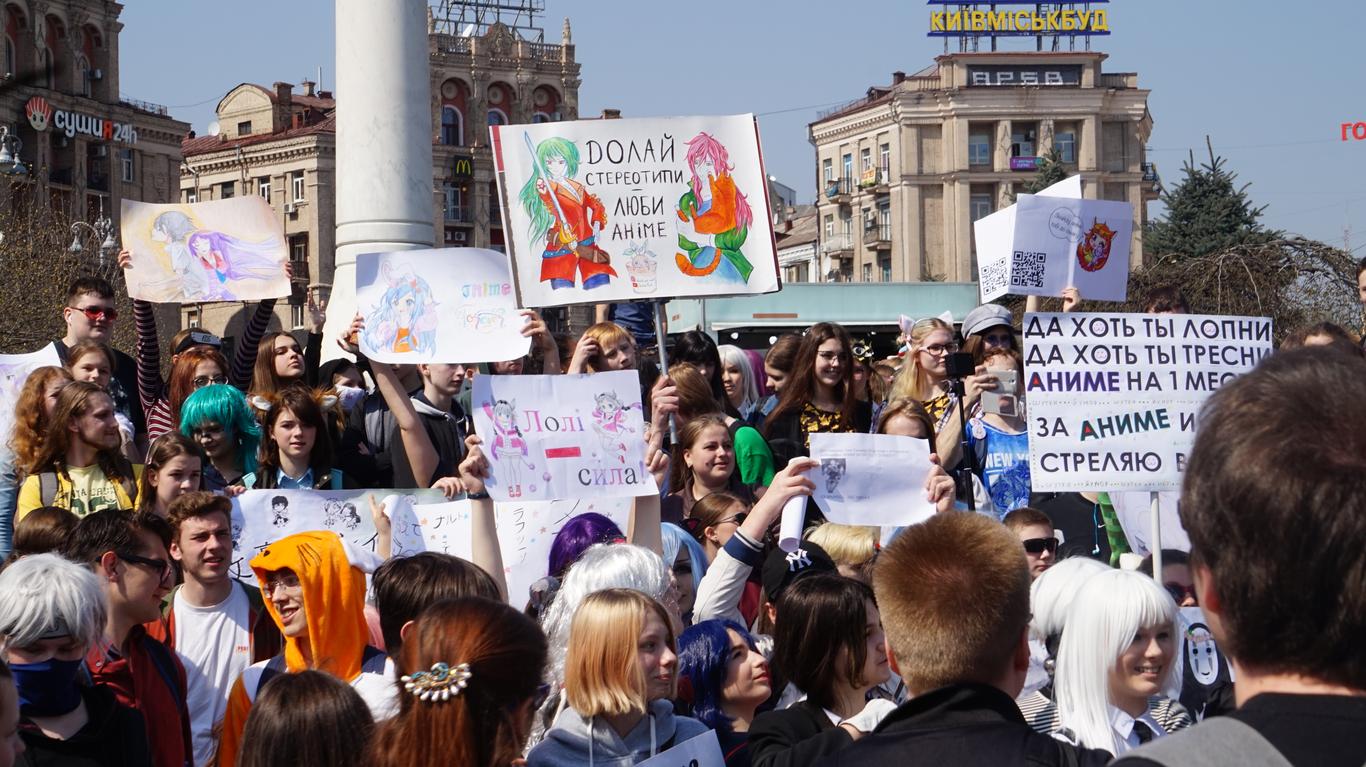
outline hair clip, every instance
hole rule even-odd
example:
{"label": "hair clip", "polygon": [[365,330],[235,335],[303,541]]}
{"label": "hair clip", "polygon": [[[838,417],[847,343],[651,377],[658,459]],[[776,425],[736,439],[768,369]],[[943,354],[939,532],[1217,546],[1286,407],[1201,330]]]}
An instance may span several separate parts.
{"label": "hair clip", "polygon": [[337,396],[330,394],[324,394],[318,398],[319,407],[324,410],[328,410],[333,408],[337,404],[339,400]]}
{"label": "hair clip", "polygon": [[267,397],[260,395],[254,395],[249,398],[250,404],[257,409],[263,411],[268,411],[273,407],[273,402]]}
{"label": "hair clip", "polygon": [[401,677],[405,689],[420,700],[429,702],[444,701],[457,696],[467,687],[471,672],[468,663],[462,663],[452,668],[442,661],[432,665],[430,671],[421,671]]}

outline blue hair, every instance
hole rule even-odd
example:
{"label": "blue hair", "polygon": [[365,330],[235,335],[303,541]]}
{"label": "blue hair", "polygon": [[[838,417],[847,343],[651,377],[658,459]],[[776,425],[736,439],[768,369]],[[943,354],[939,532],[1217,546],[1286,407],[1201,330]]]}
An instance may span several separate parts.
{"label": "blue hair", "polygon": [[733,718],[722,712],[722,699],[731,647],[730,631],[735,631],[752,650],[757,650],[753,637],[743,626],[729,619],[713,619],[700,622],[686,629],[677,639],[678,672],[680,679],[686,679],[691,687],[692,698],[691,702],[692,716],[719,733],[731,733]]}
{"label": "blue hair", "polygon": [[210,421],[220,424],[237,445],[244,473],[256,472],[257,467],[257,453],[261,435],[260,427],[252,413],[244,394],[235,387],[224,384],[212,384],[193,392],[182,404],[180,430],[185,436],[193,438],[194,429]]}
{"label": "blue hair", "polygon": [[691,564],[694,593],[699,590],[702,579],[706,571],[708,562],[705,551],[697,539],[676,525],[669,523],[661,523],[663,559],[671,570],[676,560],[681,547],[686,547],[689,553]]}

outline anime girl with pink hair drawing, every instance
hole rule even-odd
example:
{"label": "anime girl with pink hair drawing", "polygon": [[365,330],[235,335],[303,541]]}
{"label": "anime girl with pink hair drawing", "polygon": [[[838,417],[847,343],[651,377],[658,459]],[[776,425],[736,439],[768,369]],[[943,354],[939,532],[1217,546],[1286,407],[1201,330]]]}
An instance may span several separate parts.
{"label": "anime girl with pink hair drawing", "polygon": [[634,433],[626,418],[626,412],[630,406],[622,403],[620,398],[615,392],[607,391],[594,396],[595,408],[592,414],[594,430],[598,435],[604,450],[609,454],[615,455],[620,463],[624,463],[627,450],[626,435]]}
{"label": "anime girl with pink hair drawing", "polygon": [[226,285],[230,281],[249,279],[269,280],[279,278],[283,273],[283,266],[278,254],[283,250],[283,243],[275,237],[259,242],[252,242],[213,230],[197,230],[189,235],[186,242],[191,253],[207,274],[208,282],[207,293],[210,299],[233,301],[236,297]]}
{"label": "anime girl with pink hair drawing", "polygon": [[733,168],[726,148],[709,134],[702,132],[687,142],[686,161],[692,175],[688,190],[679,200],[677,211],[680,222],[691,223],[701,242],[694,242],[680,233],[678,240],[681,251],[676,254],[677,266],[683,274],[696,277],[715,276],[723,281],[745,283],[754,268],[741,251],[753,220],[753,213],[743,194],[737,189],[730,172]]}
{"label": "anime girl with pink hair drawing", "polygon": [[493,403],[485,402],[483,408],[493,425],[493,434],[490,447],[490,456],[498,462],[504,476],[500,478],[508,488],[508,497],[513,498],[520,497],[523,493],[521,476],[524,465],[527,470],[535,469],[529,458],[529,448],[523,435],[516,423],[516,410],[515,401],[499,400]]}

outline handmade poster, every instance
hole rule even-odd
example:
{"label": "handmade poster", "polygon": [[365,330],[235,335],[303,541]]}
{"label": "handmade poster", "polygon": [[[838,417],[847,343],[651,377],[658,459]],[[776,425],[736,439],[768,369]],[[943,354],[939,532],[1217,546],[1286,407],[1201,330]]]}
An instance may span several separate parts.
{"label": "handmade poster", "polygon": [[289,296],[291,287],[284,268],[288,254],[280,220],[266,200],[253,194],[239,197],[188,204],[153,204],[124,199],[121,205],[121,235],[124,246],[130,251],[132,263],[125,275],[130,297],[160,303],[173,303],[256,300]]}
{"label": "handmade poster", "polygon": [[1034,195],[1019,194],[1014,204],[973,223],[979,262],[979,291],[984,303],[1008,294],[1021,295],[1060,296],[1065,288],[1074,287],[1086,300],[1125,301],[1127,289],[1133,216],[1130,203],[1081,198],[1079,177],[1072,177]]}
{"label": "handmade poster", "polygon": [[[810,437],[810,456],[821,463],[807,474],[816,485],[812,497],[828,521],[841,524],[892,527],[911,525],[923,521],[936,512],[935,506],[927,500],[924,490],[925,480],[934,465],[929,461],[932,449],[926,440],[903,436],[845,433],[812,433]],[[799,496],[785,506],[780,526],[779,545],[786,551],[794,551],[799,544],[805,511],[805,498]]]}
{"label": "handmade poster", "polygon": [[357,305],[367,324],[360,336],[360,349],[367,358],[380,363],[458,362],[465,363],[505,361],[522,357],[530,350],[530,340],[519,333],[525,322],[516,305],[507,255],[490,250],[471,247],[359,254],[356,265]]}
{"label": "handmade poster", "polygon": [[475,430],[483,438],[492,476],[485,486],[495,500],[552,500],[644,495],[657,491],[655,481],[645,466],[644,420],[638,374],[632,370],[580,375],[511,376],[481,375],[475,378],[472,401]]}
{"label": "handmade poster", "polygon": [[715,730],[708,730],[702,734],[677,744],[662,753],[638,763],[638,767],[725,767],[726,762]]}
{"label": "handmade poster", "polygon": [[24,384],[29,376],[35,369],[45,366],[61,366],[61,361],[54,344],[49,344],[36,351],[25,354],[0,355],[0,444],[7,445],[14,428],[17,402]]}
{"label": "handmade poster", "polygon": [[[579,514],[594,512],[608,516],[625,532],[633,500],[627,497],[591,500],[536,501],[495,503],[496,522],[510,603],[519,608],[526,604],[531,585],[547,575],[550,549],[555,537],[566,522]],[[389,513],[393,522],[394,556],[404,556],[423,551],[439,551],[468,559],[472,557],[470,500],[399,506]]]}
{"label": "handmade poster", "polygon": [[1028,413],[1031,483],[1033,491],[1178,491],[1186,457],[1194,440],[1197,412],[1210,394],[1272,352],[1272,325],[1268,318],[1187,315],[1088,314],[1029,313],[1024,319],[1025,403]]}
{"label": "handmade poster", "polygon": [[577,121],[489,127],[519,305],[526,307],[774,292],[780,289],[766,182],[754,115]]}

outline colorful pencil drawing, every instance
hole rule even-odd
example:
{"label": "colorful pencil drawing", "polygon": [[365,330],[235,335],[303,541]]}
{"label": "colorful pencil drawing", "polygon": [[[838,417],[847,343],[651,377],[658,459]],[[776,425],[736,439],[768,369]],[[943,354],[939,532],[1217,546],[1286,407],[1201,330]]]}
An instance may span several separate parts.
{"label": "colorful pencil drawing", "polygon": [[268,280],[277,277],[281,266],[275,254],[280,249],[280,242],[275,239],[258,242],[247,241],[224,233],[211,230],[198,230],[191,234],[187,240],[190,251],[206,275],[209,295],[213,300],[232,300],[236,297],[228,290],[228,282],[249,279]]}
{"label": "colorful pencil drawing", "polygon": [[613,391],[599,393],[594,396],[595,407],[592,413],[594,431],[599,435],[604,450],[608,455],[616,458],[619,463],[625,463],[628,448],[625,443],[626,435],[635,433],[626,419],[626,412],[630,407],[622,403],[620,397]]}
{"label": "colorful pencil drawing", "polygon": [[416,353],[430,358],[436,350],[438,325],[437,306],[428,282],[416,274],[410,264],[403,262],[396,265],[394,261],[387,259],[381,264],[381,274],[387,286],[380,298],[366,313],[365,343],[371,348],[396,353]]}
{"label": "colorful pencil drawing", "polygon": [[598,245],[598,236],[607,223],[606,210],[601,200],[572,178],[578,173],[580,160],[577,146],[570,140],[552,136],[537,144],[524,132],[527,147],[534,159],[534,171],[521,190],[519,201],[531,220],[529,231],[532,242],[544,241],[539,279],[557,290],[575,287],[576,273],[584,290],[605,287],[617,273],[611,265],[611,256]]}
{"label": "colorful pencil drawing", "polygon": [[754,217],[746,198],[737,188],[731,174],[733,167],[729,161],[729,153],[723,145],[706,132],[701,132],[687,142],[688,150],[685,160],[692,175],[688,190],[679,200],[676,213],[680,221],[691,226],[697,237],[696,242],[679,232],[678,244],[682,252],[675,254],[678,267],[683,274],[695,277],[714,276],[724,282],[746,283],[754,267],[741,251]]}
{"label": "colorful pencil drawing", "polygon": [[[484,402],[482,406],[493,425],[493,437],[490,447],[490,454],[495,460],[504,461],[501,466],[505,471],[504,482],[509,497],[516,498],[523,495],[522,480],[522,470],[532,471],[536,467],[530,462],[528,445],[516,422],[517,412],[515,401],[499,400],[493,402]],[[537,488],[533,485],[527,489],[534,493]],[[495,482],[491,477],[488,484]]]}
{"label": "colorful pencil drawing", "polygon": [[1083,240],[1078,246],[1076,252],[1078,263],[1083,269],[1089,272],[1097,271],[1104,267],[1109,257],[1115,233],[1105,222],[1093,218],[1093,225],[1085,235]]}
{"label": "colorful pencil drawing", "polygon": [[649,247],[646,241],[631,242],[622,255],[626,258],[626,269],[631,282],[634,293],[647,295],[655,292],[657,288],[657,279],[658,257]]}
{"label": "colorful pencil drawing", "polygon": [[481,333],[491,333],[506,326],[506,311],[502,309],[491,309],[466,305],[461,308],[461,314],[464,318],[465,325],[468,329]]}

